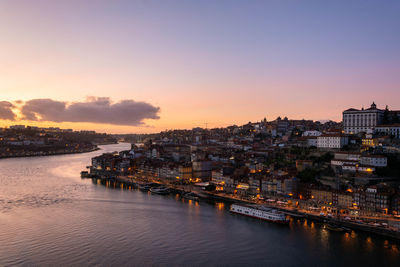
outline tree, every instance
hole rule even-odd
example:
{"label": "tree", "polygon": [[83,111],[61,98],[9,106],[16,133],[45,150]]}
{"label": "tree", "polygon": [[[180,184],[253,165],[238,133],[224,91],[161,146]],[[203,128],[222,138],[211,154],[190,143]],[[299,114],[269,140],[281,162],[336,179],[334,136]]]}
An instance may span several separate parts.
{"label": "tree", "polygon": [[316,176],[318,175],[318,171],[316,169],[310,168],[306,168],[297,175],[301,182],[306,183],[311,183],[316,182]]}

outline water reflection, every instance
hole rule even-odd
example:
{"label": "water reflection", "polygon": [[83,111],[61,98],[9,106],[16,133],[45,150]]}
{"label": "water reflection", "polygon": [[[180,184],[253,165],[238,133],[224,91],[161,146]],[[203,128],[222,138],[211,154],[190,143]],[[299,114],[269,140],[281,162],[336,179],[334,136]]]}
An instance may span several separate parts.
{"label": "water reflection", "polygon": [[215,205],[217,208],[217,210],[222,211],[226,210],[225,209],[225,203],[223,202],[216,202]]}
{"label": "water reflection", "polygon": [[365,240],[365,246],[366,250],[370,252],[371,250],[372,252],[374,248],[374,244],[371,237],[368,236]]}
{"label": "water reflection", "polygon": [[[36,159],[13,159],[0,161],[0,215],[0,266],[22,265],[29,266],[79,266],[88,265],[111,266],[187,265],[200,266],[283,266],[314,265],[317,259],[323,266],[362,265],[397,265],[399,256],[399,243],[395,241],[367,235],[361,232],[334,232],[322,228],[322,224],[306,219],[290,218],[290,228],[241,216],[231,216],[228,210],[229,204],[218,201],[201,202],[182,199],[177,193],[170,196],[161,196],[144,193],[129,186],[99,179],[81,180],[79,174],[85,167],[95,153]],[[66,170],[65,176],[61,170]],[[114,146],[111,150],[117,150]]]}
{"label": "water reflection", "polygon": [[325,229],[326,228],[321,228],[320,235],[320,242],[321,244],[324,249],[329,249],[329,240],[330,234],[329,230]]}

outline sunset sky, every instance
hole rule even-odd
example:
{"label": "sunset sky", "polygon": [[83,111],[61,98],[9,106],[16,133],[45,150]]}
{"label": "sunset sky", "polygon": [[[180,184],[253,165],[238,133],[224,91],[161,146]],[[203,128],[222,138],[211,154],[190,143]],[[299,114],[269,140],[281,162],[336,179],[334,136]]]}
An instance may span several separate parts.
{"label": "sunset sky", "polygon": [[210,1],[155,1],[97,1],[93,0],[39,1],[0,0],[0,127],[16,124],[47,126],[78,129],[90,129],[115,133],[133,133],[156,132],[167,129],[201,127],[217,127],[285,116],[291,119],[341,120],[341,112],[350,107],[368,107],[374,100],[380,108],[400,109],[400,1],[299,1],[214,0]]}

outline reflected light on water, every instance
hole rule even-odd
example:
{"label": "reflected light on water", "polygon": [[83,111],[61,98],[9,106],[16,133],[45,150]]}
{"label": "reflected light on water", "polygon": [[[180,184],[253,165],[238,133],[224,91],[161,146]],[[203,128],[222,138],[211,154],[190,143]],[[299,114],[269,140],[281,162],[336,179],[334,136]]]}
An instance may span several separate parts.
{"label": "reflected light on water", "polygon": [[226,205],[222,202],[217,202],[216,205],[217,209],[221,211],[224,210],[225,206]]}
{"label": "reflected light on water", "polygon": [[321,228],[320,239],[320,240],[322,247],[326,249],[329,248],[329,236],[330,234],[328,230],[323,228]]}
{"label": "reflected light on water", "polygon": [[351,232],[351,238],[353,238],[353,239],[357,237],[357,235],[355,231],[353,229]]}
{"label": "reflected light on water", "polygon": [[368,251],[372,251],[374,247],[374,244],[371,238],[372,237],[367,237],[366,240],[366,247]]}
{"label": "reflected light on water", "polygon": [[384,242],[384,246],[385,248],[389,248],[389,244],[388,240],[385,240]]}
{"label": "reflected light on water", "polygon": [[351,238],[349,233],[345,233],[343,236],[344,243],[347,244],[350,242]]}
{"label": "reflected light on water", "polygon": [[[59,265],[72,266],[94,265],[99,266],[152,265],[203,266],[249,266],[249,259],[261,266],[299,266],[299,257],[303,266],[314,265],[317,259],[324,259],[325,265],[340,266],[345,262],[348,266],[397,266],[399,256],[399,243],[393,240],[372,236],[367,239],[368,235],[363,232],[340,233],[322,229],[320,223],[292,217],[288,228],[239,216],[229,216],[228,205],[222,202],[200,202],[183,199],[179,195],[157,196],[135,190],[121,194],[120,184],[99,179],[80,179],[79,173],[90,161],[94,153],[85,155],[70,155],[63,160],[56,158],[49,162],[51,158],[13,159],[0,161],[0,228],[0,266],[55,266]],[[70,179],[58,171],[71,166],[75,167],[76,178]],[[294,250],[297,257],[288,257]],[[58,168],[57,171],[49,173],[50,168]],[[124,189],[136,189],[126,185]],[[69,164],[72,160],[79,164]],[[365,249],[369,243],[371,250]]]}

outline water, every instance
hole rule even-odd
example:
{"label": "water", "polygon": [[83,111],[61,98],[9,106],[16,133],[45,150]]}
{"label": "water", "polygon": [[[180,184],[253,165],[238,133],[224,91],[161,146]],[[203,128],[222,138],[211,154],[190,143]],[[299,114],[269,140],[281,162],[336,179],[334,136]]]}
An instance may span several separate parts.
{"label": "water", "polygon": [[205,266],[348,266],[352,265],[361,266],[396,266],[400,261],[400,244],[394,241],[358,232],[346,233],[331,232],[323,229],[319,224],[303,220],[293,220],[289,226],[277,225],[228,213],[228,204],[184,201],[174,196],[155,196],[136,190],[124,190],[107,187],[90,180],[81,180],[80,173],[95,155],[108,151],[127,149],[130,145],[124,144],[103,146],[101,151],[82,154],[29,158],[6,159],[0,160],[0,266],[60,266],[85,266],[89,265],[112,266]]}

